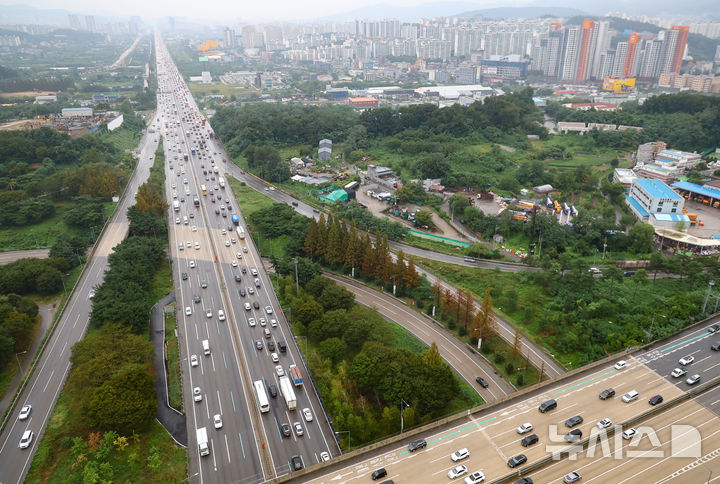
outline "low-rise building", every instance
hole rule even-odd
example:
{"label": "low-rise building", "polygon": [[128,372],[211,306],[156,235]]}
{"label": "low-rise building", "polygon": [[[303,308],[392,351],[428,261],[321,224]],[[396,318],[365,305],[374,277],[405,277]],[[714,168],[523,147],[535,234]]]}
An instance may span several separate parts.
{"label": "low-rise building", "polygon": [[613,183],[621,183],[624,187],[629,189],[632,184],[638,177],[636,173],[631,169],[620,168],[616,168],[613,173]]}
{"label": "low-rise building", "polygon": [[348,104],[353,107],[378,107],[378,100],[373,97],[358,97],[354,98],[348,98]]}
{"label": "low-rise building", "polygon": [[92,108],[86,107],[80,108],[63,108],[61,113],[63,118],[93,117],[93,112]]}

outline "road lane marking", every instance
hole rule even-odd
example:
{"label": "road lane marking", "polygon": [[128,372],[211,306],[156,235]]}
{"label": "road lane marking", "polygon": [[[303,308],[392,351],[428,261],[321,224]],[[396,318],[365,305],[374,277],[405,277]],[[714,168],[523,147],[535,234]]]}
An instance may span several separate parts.
{"label": "road lane marking", "polygon": [[700,338],[702,338],[708,335],[708,333],[703,333],[701,334],[696,336],[675,344],[659,350],[661,353],[685,344],[688,343],[692,342]]}
{"label": "road lane marking", "polygon": [[566,388],[553,393],[553,396],[558,395],[575,388],[586,384],[600,378],[611,374],[618,371],[613,369],[609,371],[593,377],[589,379],[570,386]]}

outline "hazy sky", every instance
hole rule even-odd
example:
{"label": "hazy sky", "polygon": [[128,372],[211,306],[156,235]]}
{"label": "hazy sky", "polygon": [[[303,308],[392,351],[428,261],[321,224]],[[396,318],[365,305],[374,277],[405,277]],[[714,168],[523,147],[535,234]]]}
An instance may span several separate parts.
{"label": "hazy sky", "polygon": [[136,15],[147,18],[170,16],[223,21],[230,23],[234,21],[283,20],[288,21],[322,17],[372,5],[385,6],[389,5],[400,6],[408,6],[426,3],[455,3],[453,7],[449,6],[449,14],[457,13],[457,3],[473,4],[478,8],[503,5],[507,6],[528,3],[529,0],[430,0],[393,0],[389,1],[377,0],[354,0],[350,2],[331,0],[215,0],[208,1],[190,0],[124,0],[120,1],[68,0],[18,0],[16,4],[23,4],[39,8],[50,9],[60,8],[82,14],[91,13],[97,14]]}

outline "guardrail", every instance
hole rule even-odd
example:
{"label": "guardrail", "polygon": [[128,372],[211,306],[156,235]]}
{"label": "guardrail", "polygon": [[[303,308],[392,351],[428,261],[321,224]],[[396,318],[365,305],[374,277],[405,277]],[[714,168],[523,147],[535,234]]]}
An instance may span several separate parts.
{"label": "guardrail", "polygon": [[506,482],[510,480],[524,476],[543,468],[550,464],[555,462],[581,451],[590,445],[591,442],[595,442],[599,439],[613,435],[617,431],[632,427],[633,424],[654,416],[680,404],[691,398],[715,387],[720,383],[720,377],[717,377],[712,380],[698,387],[694,388],[671,400],[649,410],[609,429],[604,432],[593,435],[586,439],[574,445],[553,454],[518,471],[506,475],[499,479],[494,480],[492,484],[497,484]]}

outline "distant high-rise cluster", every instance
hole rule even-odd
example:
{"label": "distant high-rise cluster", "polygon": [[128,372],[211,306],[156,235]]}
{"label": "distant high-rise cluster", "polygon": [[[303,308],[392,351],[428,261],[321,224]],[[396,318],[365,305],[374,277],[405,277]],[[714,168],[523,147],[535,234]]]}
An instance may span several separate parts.
{"label": "distant high-rise cluster", "polygon": [[592,79],[602,79],[608,77],[626,77],[655,78],[664,73],[679,73],[686,50],[689,31],[688,26],[674,26],[670,29],[649,38],[645,38],[636,33],[630,34],[627,40],[619,41],[613,51],[610,47],[609,22],[586,20],[579,26],[570,26],[563,28],[557,23],[550,24],[548,31],[539,35],[539,40],[534,46],[531,68],[541,72],[546,76],[569,82],[582,82]]}
{"label": "distant high-rise cluster", "polygon": [[[662,73],[679,73],[686,53],[688,35],[691,30],[689,26],[674,26],[657,34],[637,33],[618,33],[612,30],[610,20],[584,20],[578,25],[565,25],[552,19],[479,20],[456,18],[437,18],[411,23],[394,20],[339,22],[299,25],[243,26],[241,33],[242,48],[282,52],[287,60],[303,62],[324,62],[354,68],[366,68],[378,59],[392,56],[416,58],[431,62],[454,63],[458,67],[451,75],[462,82],[482,81],[486,74],[532,71],[547,78],[570,83],[579,83],[607,78],[626,78],[657,79]],[[429,79],[442,82],[442,72],[432,72]],[[225,30],[226,45],[233,46]],[[616,35],[623,35],[617,42],[612,41]]]}

